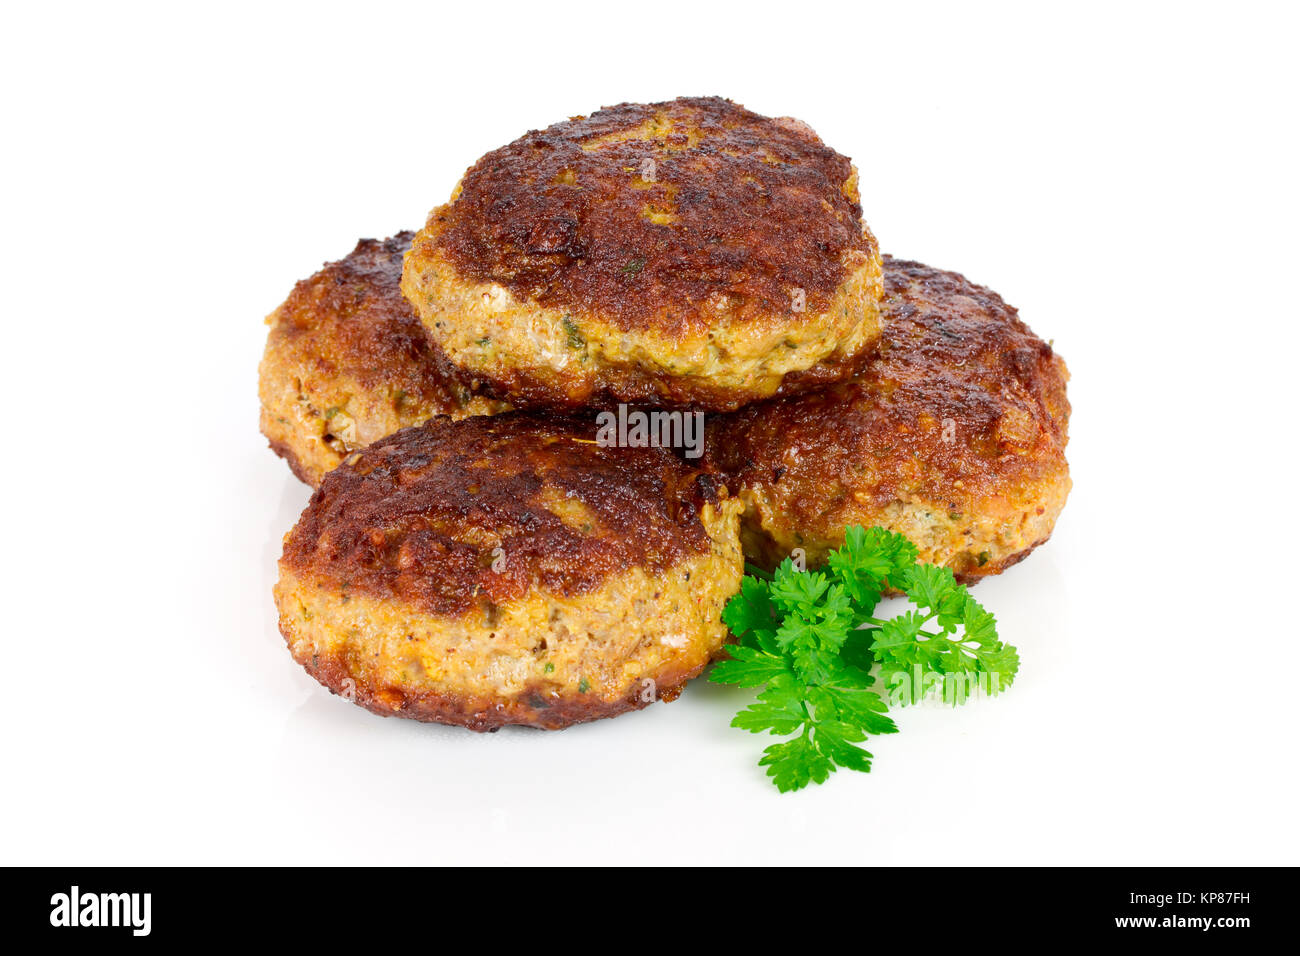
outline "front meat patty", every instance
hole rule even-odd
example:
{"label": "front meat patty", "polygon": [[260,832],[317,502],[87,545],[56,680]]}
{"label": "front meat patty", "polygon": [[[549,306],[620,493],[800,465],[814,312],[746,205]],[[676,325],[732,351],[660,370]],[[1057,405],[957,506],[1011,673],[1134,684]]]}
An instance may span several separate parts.
{"label": "front meat patty", "polygon": [[714,481],[664,448],[608,448],[597,445],[595,425],[587,419],[532,416],[516,412],[455,422],[444,416],[399,432],[355,454],[326,476],[285,543],[275,595],[282,631],[294,658],[323,685],[375,713],[491,730],[509,724],[555,729],[675,698],[721,648],[727,632],[719,615],[742,575],[737,502]]}

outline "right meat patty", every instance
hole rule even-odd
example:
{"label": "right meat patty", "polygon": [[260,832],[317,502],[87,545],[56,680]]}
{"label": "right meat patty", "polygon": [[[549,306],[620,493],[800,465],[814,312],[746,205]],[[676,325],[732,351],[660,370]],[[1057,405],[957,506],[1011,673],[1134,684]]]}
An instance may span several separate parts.
{"label": "right meat patty", "polygon": [[722,474],[745,504],[743,539],[747,557],[769,568],[799,548],[812,566],[842,544],[847,525],[881,526],[904,534],[917,544],[922,560],[948,566],[966,582],[1001,572],[1048,539],[1071,488],[1065,453],[1070,407],[1066,395],[1067,367],[1051,346],[1037,337],[999,295],[955,273],[885,256],[885,326],[877,355],[857,378],[816,393],[760,403],[710,421],[706,451],[709,468]]}

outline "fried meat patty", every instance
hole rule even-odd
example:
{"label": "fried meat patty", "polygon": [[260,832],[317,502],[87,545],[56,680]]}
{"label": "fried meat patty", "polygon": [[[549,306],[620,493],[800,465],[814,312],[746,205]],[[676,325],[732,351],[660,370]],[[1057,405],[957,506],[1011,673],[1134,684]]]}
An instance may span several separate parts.
{"label": "fried meat patty", "polygon": [[845,525],[881,526],[904,534],[917,544],[922,560],[949,566],[966,581],[1001,572],[1048,538],[1071,487],[1065,455],[1070,407],[1066,395],[1067,370],[1063,359],[1028,329],[997,294],[957,274],[885,256],[886,325],[878,351],[860,377],[816,394],[758,404],[709,422],[705,460],[745,502],[743,542],[751,560],[770,566],[802,547],[810,564],[822,563],[828,551],[843,544]]}
{"label": "fried meat patty", "polygon": [[376,713],[491,730],[510,723],[553,729],[673,699],[721,648],[726,632],[719,615],[743,574],[738,525],[740,506],[708,475],[692,469],[666,448],[601,448],[592,421],[514,413],[494,417],[438,418],[380,440],[329,472],[285,542],[275,594],[283,634],[295,659],[325,686]]}
{"label": "fried meat patty", "polygon": [[499,396],[519,405],[570,407],[620,401],[726,411],[762,398],[814,389],[853,375],[879,334],[882,279],[877,242],[862,223],[855,167],[798,120],[766,118],[720,98],[691,98],[653,104],[624,104],[535,131],[481,158],[465,175],[448,203],[433,210],[407,257],[401,286],[434,341],[469,379],[489,382]]}
{"label": "fried meat patty", "polygon": [[403,258],[414,233],[404,232],[385,240],[363,239],[346,258],[326,265],[313,276],[298,283],[286,301],[266,319],[271,328],[259,372],[260,428],[273,448],[302,480],[314,486],[349,453],[397,430],[445,413],[455,418],[500,411],[508,406],[478,394],[472,383],[459,382],[442,370],[434,347],[398,288]]}

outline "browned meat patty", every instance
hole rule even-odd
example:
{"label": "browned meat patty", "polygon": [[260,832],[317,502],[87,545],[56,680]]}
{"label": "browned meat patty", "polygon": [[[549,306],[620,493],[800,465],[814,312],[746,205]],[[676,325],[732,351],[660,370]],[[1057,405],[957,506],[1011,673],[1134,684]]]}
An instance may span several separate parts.
{"label": "browned meat patty", "polygon": [[298,283],[286,301],[266,319],[270,329],[259,377],[261,431],[300,479],[314,486],[350,452],[397,430],[444,413],[456,418],[502,410],[508,406],[477,394],[472,383],[457,383],[440,368],[437,353],[399,289],[402,260],[414,234],[406,231],[386,240],[363,239],[346,258],[326,265],[313,276]]}
{"label": "browned meat patty", "polygon": [[328,474],[285,543],[275,595],[283,633],[296,660],[324,685],[376,713],[489,730],[509,723],[556,729],[674,698],[721,647],[726,633],[719,614],[743,573],[738,528],[739,505],[711,477],[691,468],[666,448],[601,448],[592,421],[510,414],[453,421],[444,416],[376,442]]}
{"label": "browned meat patty", "polygon": [[846,524],[877,525],[903,533],[919,546],[922,560],[947,565],[966,580],[1000,572],[1047,539],[1071,487],[1065,453],[1069,412],[1065,361],[1021,322],[1016,312],[995,293],[953,273],[886,256],[886,327],[877,354],[858,378],[816,394],[758,404],[711,421],[706,445],[708,462],[745,501],[744,532],[746,552],[754,560],[771,566],[800,547],[810,563],[822,562],[828,550],[842,545]]}
{"label": "browned meat patty", "polygon": [[787,118],[769,119],[719,98],[692,98],[652,104],[624,104],[535,131],[485,156],[468,171],[448,203],[433,210],[407,258],[402,287],[434,340],[470,379],[485,381],[512,403],[568,407],[624,401],[728,411],[760,398],[812,389],[853,375],[878,336],[881,269],[876,241],[862,223],[856,172],[849,160],[827,147],[805,124]]}

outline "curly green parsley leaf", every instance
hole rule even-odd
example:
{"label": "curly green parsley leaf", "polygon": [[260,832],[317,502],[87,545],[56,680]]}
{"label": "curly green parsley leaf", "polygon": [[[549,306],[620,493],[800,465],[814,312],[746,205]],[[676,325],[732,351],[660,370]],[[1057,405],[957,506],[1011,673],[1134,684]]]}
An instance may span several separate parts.
{"label": "curly green parsley leaf", "polygon": [[[950,569],[919,563],[917,548],[905,537],[882,528],[847,527],[844,546],[829,555],[825,569],[801,571],[787,558],[771,575],[753,568],[721,615],[737,642],[711,672],[711,681],[760,689],[756,701],[735,716],[732,727],[789,738],[766,748],[759,762],[782,793],[825,781],[838,768],[869,772],[873,755],[859,745],[870,736],[898,732],[885,700],[873,687],[878,679],[916,693],[890,694],[900,704],[908,703],[935,685],[955,704],[966,700],[975,686],[994,695],[1011,683],[1020,665],[1016,650],[998,640],[995,619],[957,583]],[[873,616],[884,594],[903,593],[914,607],[888,620]]]}

